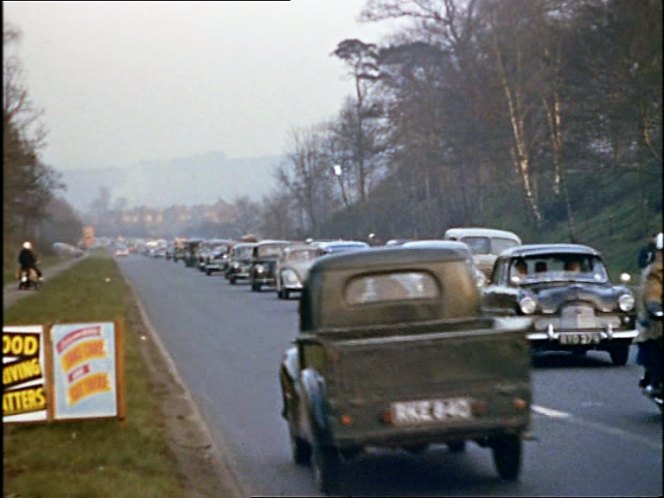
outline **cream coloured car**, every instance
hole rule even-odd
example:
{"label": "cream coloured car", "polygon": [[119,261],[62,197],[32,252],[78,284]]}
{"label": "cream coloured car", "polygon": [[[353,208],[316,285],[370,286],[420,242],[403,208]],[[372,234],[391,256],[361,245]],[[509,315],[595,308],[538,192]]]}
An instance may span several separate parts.
{"label": "cream coloured car", "polygon": [[521,238],[511,231],[486,228],[479,228],[470,227],[466,228],[453,228],[446,231],[443,237],[446,240],[460,241],[466,244],[472,253],[475,264],[485,275],[487,279],[491,277],[494,263],[499,255],[505,250],[522,244]]}
{"label": "cream coloured car", "polygon": [[278,298],[283,299],[288,299],[291,292],[299,292],[301,291],[309,269],[316,259],[324,253],[315,246],[304,244],[298,244],[285,247],[282,254],[278,259],[275,268],[276,281],[276,289]]}

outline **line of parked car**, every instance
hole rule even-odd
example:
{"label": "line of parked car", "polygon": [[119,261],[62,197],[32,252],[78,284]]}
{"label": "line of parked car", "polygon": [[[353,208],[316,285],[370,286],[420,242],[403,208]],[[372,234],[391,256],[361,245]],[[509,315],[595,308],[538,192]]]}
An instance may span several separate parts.
{"label": "line of parked car", "polygon": [[[488,316],[501,317],[522,316],[532,318],[528,339],[534,351],[567,351],[581,356],[590,350],[606,351],[615,365],[626,365],[631,341],[636,335],[635,296],[627,286],[629,275],[621,275],[619,284],[612,284],[600,253],[591,247],[575,244],[524,244],[517,235],[509,231],[483,228],[454,228],[446,231],[442,238],[427,240],[393,239],[386,242],[384,247],[453,249],[463,256],[480,294],[483,312]],[[191,239],[165,249],[165,259],[182,260],[189,266],[196,267],[207,275],[222,274],[232,286],[247,282],[252,292],[275,291],[278,299],[288,299],[293,295],[301,295],[310,267],[323,256],[358,250],[381,250],[359,240],[318,240],[296,241],[267,239],[258,241],[254,236],[240,241],[221,239]]]}

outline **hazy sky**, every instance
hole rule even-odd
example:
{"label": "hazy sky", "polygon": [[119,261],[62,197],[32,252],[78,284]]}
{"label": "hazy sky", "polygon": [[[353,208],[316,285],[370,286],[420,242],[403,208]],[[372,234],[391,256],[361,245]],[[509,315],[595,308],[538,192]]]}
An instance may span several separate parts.
{"label": "hazy sky", "polygon": [[143,160],[167,159],[220,150],[233,159],[284,153],[290,130],[315,124],[336,116],[345,96],[352,92],[351,82],[344,78],[344,64],[329,55],[340,41],[348,37],[374,43],[391,30],[390,24],[360,23],[356,20],[366,0],[295,0],[281,1],[157,2],[3,2],[3,19],[21,29],[22,39],[11,51],[22,60],[26,86],[35,104],[45,110],[43,120],[48,131],[47,145],[42,154],[42,161],[59,169],[117,166],[124,167]]}

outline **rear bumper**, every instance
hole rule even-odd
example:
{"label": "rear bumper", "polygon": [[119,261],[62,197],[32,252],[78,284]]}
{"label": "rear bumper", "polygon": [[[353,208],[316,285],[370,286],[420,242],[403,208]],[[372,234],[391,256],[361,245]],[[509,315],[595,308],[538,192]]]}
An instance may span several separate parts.
{"label": "rear bumper", "polygon": [[504,434],[520,434],[526,431],[529,425],[529,417],[522,416],[508,418],[466,421],[462,424],[443,426],[396,428],[391,426],[357,435],[338,435],[335,439],[335,444],[340,448],[348,448],[364,446],[395,448],[412,446],[424,444],[439,444],[452,441],[471,440],[480,440]]}

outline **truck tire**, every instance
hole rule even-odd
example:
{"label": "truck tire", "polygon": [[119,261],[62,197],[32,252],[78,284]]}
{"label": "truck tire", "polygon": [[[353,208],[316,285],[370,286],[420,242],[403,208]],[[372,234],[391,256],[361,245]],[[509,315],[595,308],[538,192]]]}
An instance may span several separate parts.
{"label": "truck tire", "polygon": [[314,445],[312,452],[311,460],[316,484],[319,490],[324,493],[330,493],[335,491],[338,487],[340,468],[340,457],[337,449],[333,447]]}
{"label": "truck tire", "polygon": [[311,462],[312,449],[310,444],[305,440],[294,435],[289,422],[289,433],[292,455],[294,462],[299,465],[309,465]]}
{"label": "truck tire", "polygon": [[501,479],[508,481],[513,481],[517,479],[521,468],[522,445],[522,441],[519,435],[505,435],[494,438],[491,445],[494,463],[497,471]]}

